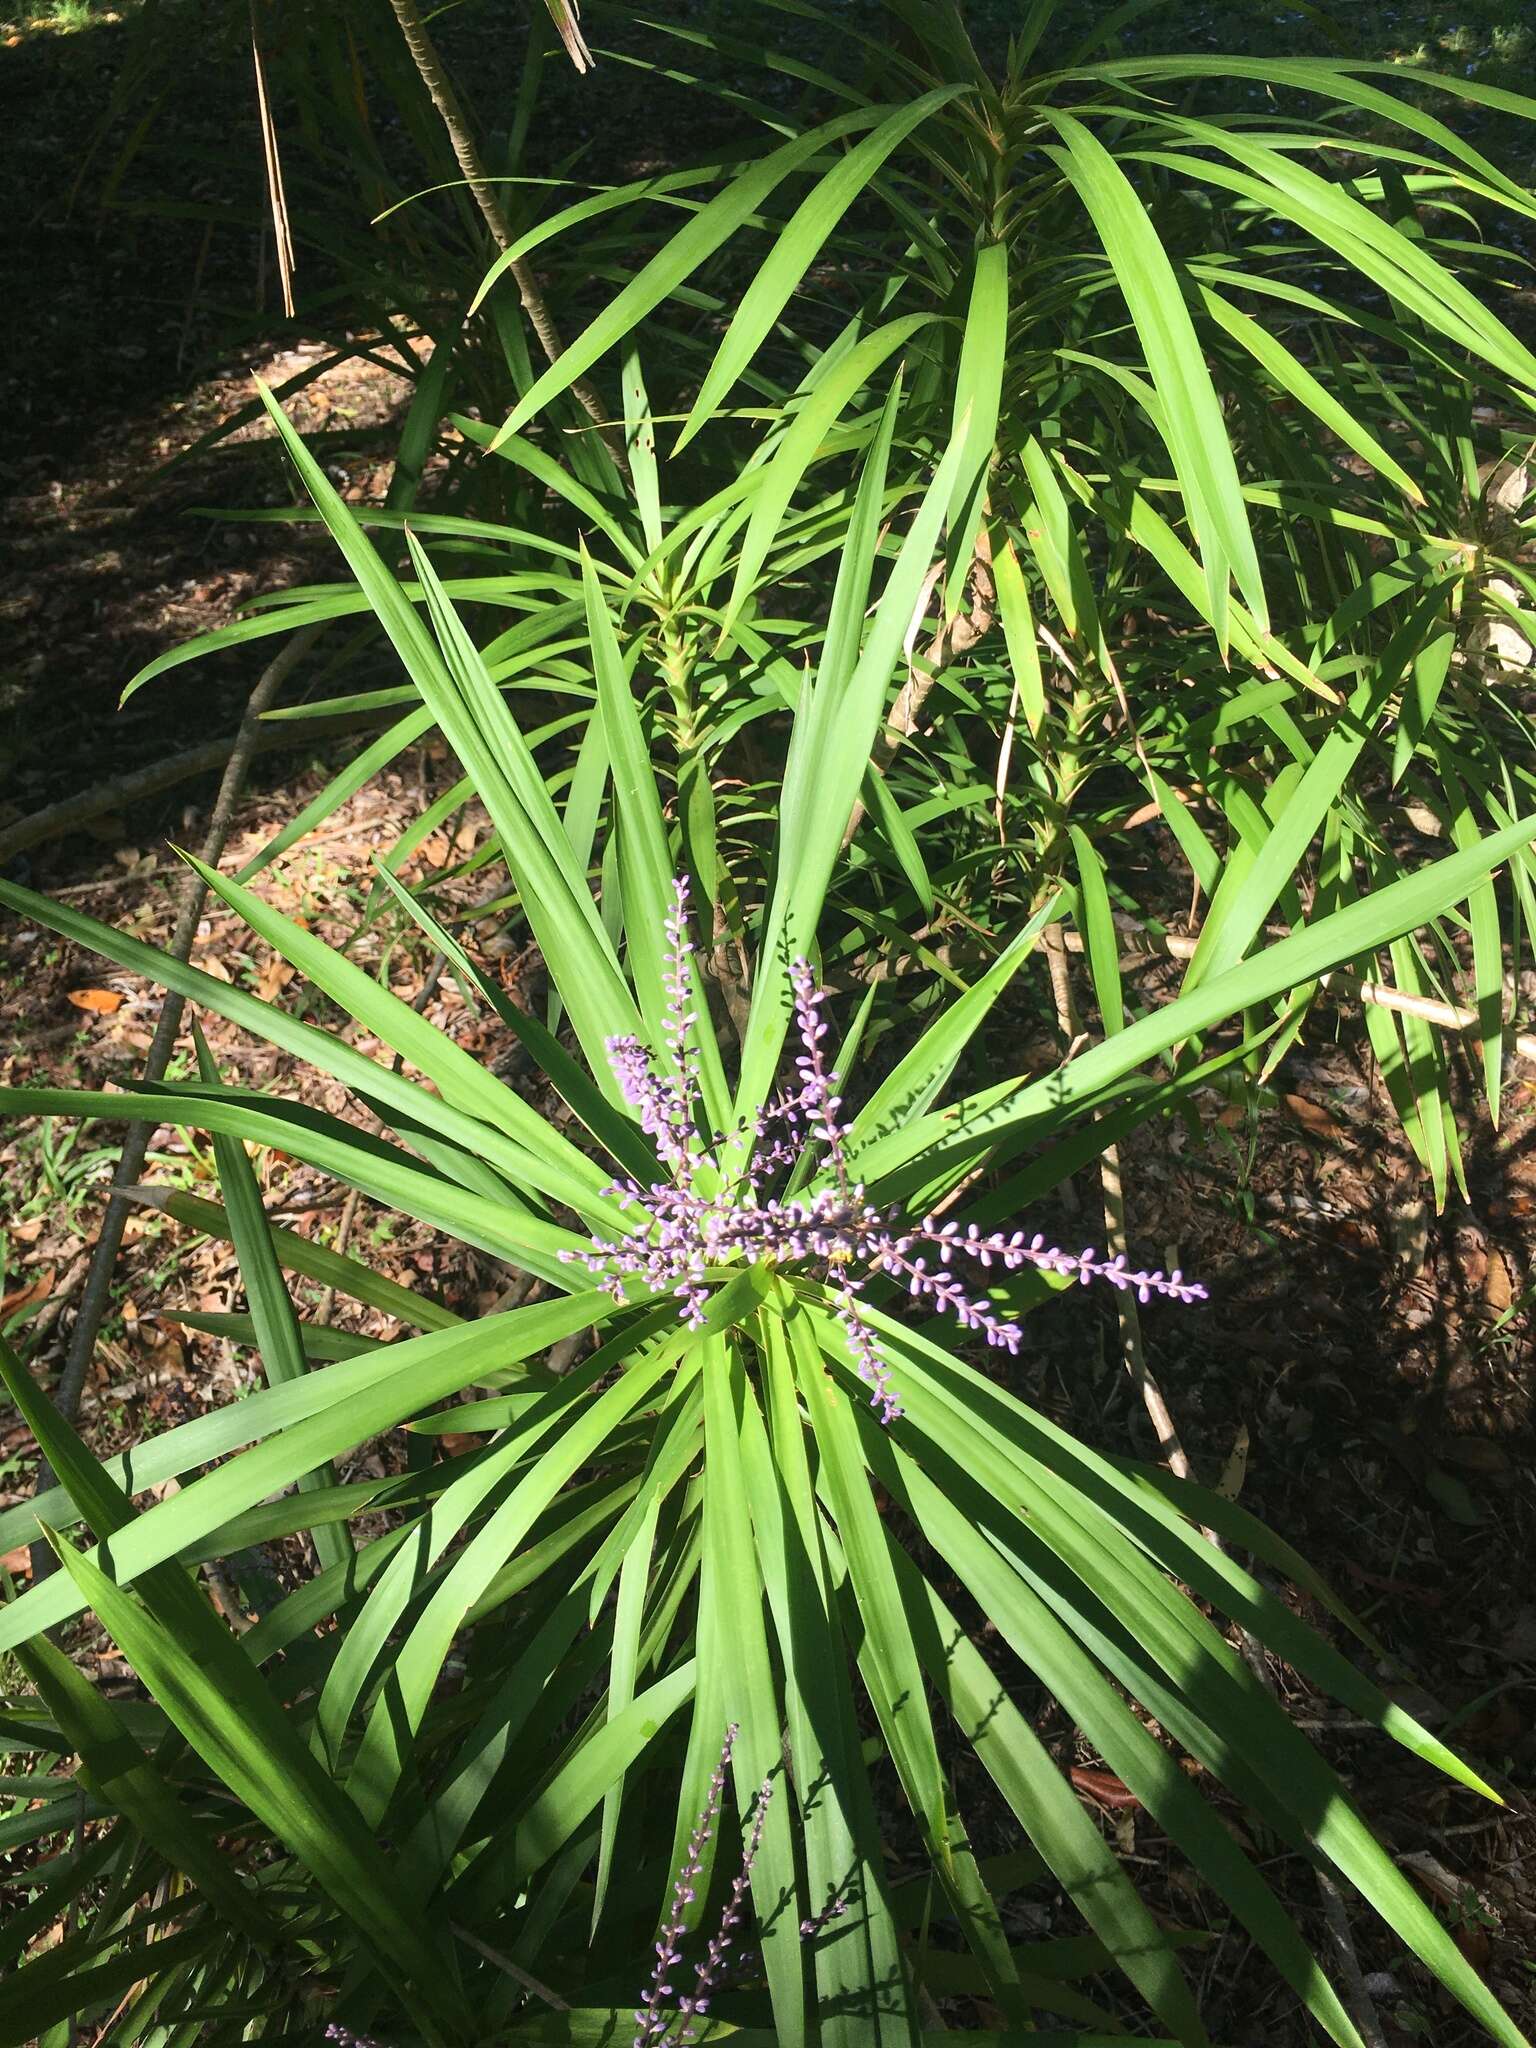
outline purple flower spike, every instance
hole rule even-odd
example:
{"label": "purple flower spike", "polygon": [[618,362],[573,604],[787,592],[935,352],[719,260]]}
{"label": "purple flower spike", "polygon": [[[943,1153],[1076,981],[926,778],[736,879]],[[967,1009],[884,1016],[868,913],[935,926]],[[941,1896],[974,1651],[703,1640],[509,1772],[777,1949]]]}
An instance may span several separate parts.
{"label": "purple flower spike", "polygon": [[710,1779],[705,1804],[698,1817],[674,1881],[671,1910],[656,1944],[657,1965],[634,2015],[636,2027],[632,2048],[660,2048],[663,2042],[681,2048],[697,2039],[696,2019],[706,2015],[712,1994],[729,1972],[729,1954],[743,1913],[751,1872],[759,1850],[767,1806],[773,1789],[765,1780],[754,1803],[752,1824],[744,1849],[742,1865],[733,1883],[717,1930],[708,1943],[705,1959],[694,1966],[694,1992],[677,1997],[675,2012],[681,2024],[675,2033],[665,2007],[675,1994],[666,1974],[683,1959],[679,1945],[684,1936],[686,1907],[695,1901],[695,1881],[703,1872],[703,1852],[719,1816],[739,1725],[734,1723],[726,1731],[721,1753]]}
{"label": "purple flower spike", "polygon": [[[1017,1231],[988,1233],[931,1215],[916,1223],[871,1205],[850,1171],[841,1101],[822,1052],[829,1028],[821,1012],[825,997],[804,957],[793,961],[789,975],[800,1050],[794,1057],[795,1083],[766,1106],[755,1124],[753,1164],[739,1182],[708,1200],[693,1191],[695,1163],[720,1167],[717,1154],[702,1143],[692,1117],[699,1078],[692,1007],[693,951],[687,928],[688,884],[679,878],[666,922],[666,1004],[662,1027],[663,1071],[633,1036],[608,1041],[614,1075],[670,1177],[646,1188],[627,1180],[607,1191],[636,1214],[635,1230],[617,1243],[600,1240],[561,1257],[582,1264],[620,1302],[628,1279],[676,1297],[684,1323],[697,1328],[705,1322],[711,1267],[764,1261],[810,1268],[832,1291],[851,1360],[870,1391],[870,1404],[887,1426],[903,1413],[889,1370],[858,1300],[866,1281],[879,1274],[900,1283],[912,1299],[948,1316],[1013,1356],[1022,1341],[1021,1329],[967,1289],[961,1276],[966,1264],[1011,1272],[1027,1265],[1087,1284],[1098,1278],[1147,1302],[1155,1294],[1186,1303],[1206,1299],[1206,1289],[1181,1274],[1131,1270],[1123,1254],[1107,1259],[1091,1248],[1073,1254]],[[816,1156],[818,1149],[834,1183],[804,1196],[776,1198],[762,1191],[770,1176]]]}

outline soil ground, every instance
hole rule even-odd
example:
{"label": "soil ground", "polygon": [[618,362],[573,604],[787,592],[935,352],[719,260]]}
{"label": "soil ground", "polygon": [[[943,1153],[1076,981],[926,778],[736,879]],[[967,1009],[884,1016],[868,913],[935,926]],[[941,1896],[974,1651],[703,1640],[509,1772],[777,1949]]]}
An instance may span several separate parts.
{"label": "soil ground", "polygon": [[[1391,1654],[1376,1675],[1508,1793],[1508,1807],[1489,1810],[1273,1671],[1273,1682],[1343,1772],[1372,1823],[1515,2013],[1536,2023],[1536,1572],[1536,1331],[1536,1069],[1514,1060],[1499,1131],[1466,1088],[1468,1193],[1432,1214],[1355,1020],[1341,1007],[1278,1076],[1276,1104],[1248,1122],[1212,1097],[1191,1129],[1157,1126],[1124,1148],[1132,1245],[1206,1279],[1208,1306],[1145,1311],[1148,1354],[1197,1470],[1282,1531],[1369,1620]],[[250,596],[330,574],[326,548],[297,530],[237,516],[293,497],[263,425],[157,479],[154,467],[251,400],[253,367],[280,378],[319,344],[276,319],[228,317],[256,300],[259,207],[247,204],[207,246],[173,220],[99,213],[59,172],[82,158],[119,70],[121,26],[108,11],[76,35],[57,19],[12,24],[0,71],[30,212],[12,226],[12,259],[35,282],[27,305],[11,294],[0,459],[0,824],[235,724],[257,662],[246,654],[177,670],[116,711],[117,692],[141,661],[231,615]],[[232,1257],[148,1211],[131,1229],[83,1417],[94,1449],[106,1453],[238,1393],[255,1371],[249,1353],[176,1324],[175,1311],[240,1307]],[[1,1318],[45,1375],[57,1368],[115,1155],[113,1127],[21,1122],[0,1135]],[[157,991],[8,919],[0,930],[0,1081],[125,1084],[138,1072],[158,1007]],[[211,787],[203,777],[30,850],[10,872],[152,942],[169,936],[178,872],[165,842],[199,832]],[[262,886],[331,937],[355,927],[370,855],[448,783],[450,764],[431,745],[416,749],[280,862]],[[1015,1385],[1096,1443],[1153,1456],[1153,1437],[1124,1371],[1111,1308],[1077,1290],[1034,1319]],[[492,1304],[506,1275],[365,1204],[349,1214],[332,1187],[288,1161],[263,1162],[268,1208],[296,1229],[333,1243],[346,1215],[352,1249],[464,1310]],[[374,366],[350,364],[308,389],[294,414],[355,499],[380,498],[403,387]],[[1254,2048],[1299,2048],[1308,2030],[1236,1933],[1218,1934],[1195,1963],[1212,2037]],[[1355,1944],[1390,2047],[1480,2039],[1363,1911],[1350,1913]],[[1057,1724],[1051,1732],[1160,1911],[1183,1926],[1218,1925],[1150,1822]],[[228,858],[244,860],[303,808],[341,756],[321,744],[257,764]],[[284,969],[217,911],[198,934],[196,964],[284,1001]],[[187,120],[255,142],[245,93],[222,48],[182,84]],[[214,1024],[215,1053],[246,1081],[340,1109],[314,1075]],[[381,924],[359,950],[408,999],[421,992],[425,961]],[[1249,1845],[1322,1943],[1322,1919],[1305,1870],[1250,1833]],[[195,1190],[210,1177],[205,1154],[164,1130],[154,1143],[151,1177]],[[509,1049],[443,985],[427,1011],[491,1064]],[[0,1504],[29,1494],[34,1461],[24,1430],[0,1414]],[[1098,1237],[1097,1189],[1084,1180],[1060,1234]],[[110,1645],[82,1635],[77,1654],[127,1685]],[[492,930],[478,934],[487,961],[515,975]],[[364,1311],[336,1303],[339,1325],[379,1331]],[[218,523],[187,516],[210,502],[237,512]]]}

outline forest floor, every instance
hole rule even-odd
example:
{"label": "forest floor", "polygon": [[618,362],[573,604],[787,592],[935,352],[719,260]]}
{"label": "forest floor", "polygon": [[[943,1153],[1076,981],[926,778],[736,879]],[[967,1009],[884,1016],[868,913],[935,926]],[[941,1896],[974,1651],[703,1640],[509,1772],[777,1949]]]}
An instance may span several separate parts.
{"label": "forest floor", "polygon": [[[1132,1247],[1206,1280],[1207,1306],[1144,1311],[1149,1356],[1197,1471],[1277,1527],[1368,1620],[1390,1653],[1374,1675],[1508,1794],[1493,1810],[1314,1698],[1283,1668],[1272,1681],[1342,1773],[1372,1824],[1515,2014],[1536,2016],[1536,1178],[1536,1066],[1514,1059],[1497,1132],[1467,1078],[1461,1106],[1469,1187],[1434,1215],[1355,1018],[1344,1005],[1321,1015],[1277,1078],[1273,1104],[1248,1117],[1211,1096],[1191,1126],[1151,1125],[1122,1148]],[[220,306],[253,294],[255,235],[219,237],[199,267],[196,236],[163,223],[68,211],[46,166],[88,131],[59,82],[60,17],[47,17],[0,51],[0,82],[28,116],[10,147],[27,153],[37,217],[11,233],[47,285],[47,306],[6,309],[27,331],[0,358],[11,441],[1,456],[0,826],[236,724],[260,656],[247,652],[173,671],[117,710],[120,688],[142,661],[231,617],[252,596],[330,575],[328,546],[302,529],[238,516],[293,499],[264,422],[161,476],[155,468],[254,397],[253,369],[280,380],[321,346],[275,320],[219,355]],[[91,1445],[103,1455],[243,1392],[258,1371],[248,1350],[177,1324],[177,1309],[218,1312],[242,1305],[232,1254],[148,1209],[131,1226],[82,1415]],[[46,1380],[58,1367],[120,1137],[112,1127],[33,1119],[0,1131],[0,1321]],[[139,1071],[158,1009],[158,991],[8,917],[0,926],[0,1083],[127,1084]],[[1247,2048],[1297,2048],[1311,2038],[1288,1997],[1195,1888],[1157,1829],[1059,1722],[1042,1724],[1165,1919],[1214,1933],[1192,1964],[1213,2038]],[[39,843],[7,866],[9,874],[152,943],[168,939],[180,872],[167,843],[200,834],[212,786],[206,776],[95,816],[89,829]],[[453,775],[440,745],[419,745],[267,871],[262,890],[333,939],[356,931],[371,860]],[[1075,1289],[1032,1319],[1015,1389],[1099,1445],[1152,1457],[1156,1444],[1124,1371],[1111,1305]],[[505,1273],[366,1202],[350,1211],[330,1184],[291,1161],[260,1162],[268,1211],[299,1233],[333,1244],[345,1218],[353,1252],[465,1313],[491,1306]],[[388,484],[390,432],[406,389],[375,366],[351,363],[309,387],[292,409],[351,499],[376,503]],[[1391,2047],[1481,2039],[1363,1910],[1350,1916],[1360,1963]],[[318,743],[257,763],[225,863],[245,861],[303,809],[354,743]],[[199,929],[194,964],[280,1003],[304,1000],[281,964],[216,906]],[[220,1063],[254,1085],[347,1114],[345,1103],[315,1074],[205,1017]],[[407,1000],[420,993],[427,961],[381,922],[355,948]],[[1305,1865],[1227,1816],[1310,1929],[1323,1925]],[[426,1013],[493,1066],[511,1047],[445,981]],[[212,1175],[206,1151],[166,1129],[155,1135],[149,1178],[197,1193]],[[29,1495],[36,1459],[24,1429],[0,1412],[0,1505]],[[1100,1236],[1099,1189],[1084,1174],[1059,1233]],[[128,312],[94,356],[79,340],[99,290]],[[516,994],[520,959],[473,925],[471,941]],[[70,60],[73,86],[93,66],[99,110],[116,62],[108,47]],[[75,1653],[127,1684],[111,1645],[82,1631]],[[338,1326],[387,1335],[374,1315],[338,1301]],[[1018,1027],[1053,1056],[1040,1011],[1024,1009]],[[422,871],[450,857],[441,834],[416,856]],[[365,1450],[344,1477],[364,1476],[389,1447]],[[234,511],[216,522],[187,515],[211,503]],[[298,1284],[303,1312],[320,1309],[319,1291]],[[20,94],[5,65],[31,66]]]}

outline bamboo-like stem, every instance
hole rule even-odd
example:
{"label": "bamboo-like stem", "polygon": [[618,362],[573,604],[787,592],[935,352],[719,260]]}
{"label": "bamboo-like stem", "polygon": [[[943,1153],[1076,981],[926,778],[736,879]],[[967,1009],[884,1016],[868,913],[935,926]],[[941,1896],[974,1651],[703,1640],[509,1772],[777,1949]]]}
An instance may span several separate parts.
{"label": "bamboo-like stem", "polygon": [[[414,64],[438,112],[465,180],[498,250],[505,254],[513,245],[513,238],[493,183],[473,137],[461,103],[414,0],[390,0]],[[509,264],[525,312],[547,360],[553,365],[564,349],[563,339],[533,272],[520,258]],[[570,389],[622,462],[622,442],[595,389],[583,376],[573,380]]]}

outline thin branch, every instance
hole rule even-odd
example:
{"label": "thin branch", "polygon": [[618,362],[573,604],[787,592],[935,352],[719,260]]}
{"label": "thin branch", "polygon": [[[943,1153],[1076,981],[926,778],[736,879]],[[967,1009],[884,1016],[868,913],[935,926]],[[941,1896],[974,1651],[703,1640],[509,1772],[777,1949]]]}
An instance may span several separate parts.
{"label": "thin branch", "polygon": [[[73,1421],[109,1302],[114,1269],[128,1216],[135,1205],[131,1190],[142,1171],[153,1129],[147,1123],[132,1124],[123,1146],[103,1221],[93,1251],[63,1371],[50,1398],[64,1421]],[[287,677],[318,636],[318,625],[297,632],[262,673],[252,692],[215,801],[201,853],[205,865],[216,866],[224,850],[261,729],[261,716],[275,701]],[[145,1081],[152,1084],[164,1079],[179,1033],[184,1007],[184,997],[167,991],[146,1061]],[[184,964],[189,960],[206,899],[206,885],[195,871],[187,871],[180,910],[168,950],[171,956]],[[51,1545],[40,1538],[31,1548],[33,1580],[36,1584],[58,1567]],[[41,1495],[57,1482],[46,1460],[40,1464],[35,1491]]]}
{"label": "thin branch", "polygon": [[[1115,1300],[1124,1361],[1129,1376],[1139,1392],[1156,1435],[1163,1460],[1176,1477],[1192,1482],[1194,1474],[1161,1389],[1146,1361],[1135,1295],[1130,1288],[1115,1289]],[[1112,1254],[1129,1256],[1123,1189],[1117,1146],[1109,1145],[1100,1154],[1100,1164],[1107,1250]]]}
{"label": "thin branch", "polygon": [[[0,830],[0,863],[39,844],[50,842],[102,816],[228,764],[243,735],[239,731],[144,765],[22,818]],[[309,745],[315,738],[358,730],[359,719],[349,715],[263,724],[249,746],[249,757]]]}
{"label": "thin branch", "polygon": [[471,1931],[455,1923],[450,1923],[452,1933],[506,1974],[523,1989],[554,2010],[566,2012],[571,2010],[569,2004],[554,1991]]}
{"label": "thin branch", "polygon": [[1324,1910],[1325,1922],[1337,1955],[1344,1983],[1344,2003],[1367,2048],[1387,2048],[1386,2038],[1359,1961],[1340,1894],[1330,1878],[1321,1868],[1315,1868],[1315,1875]]}

